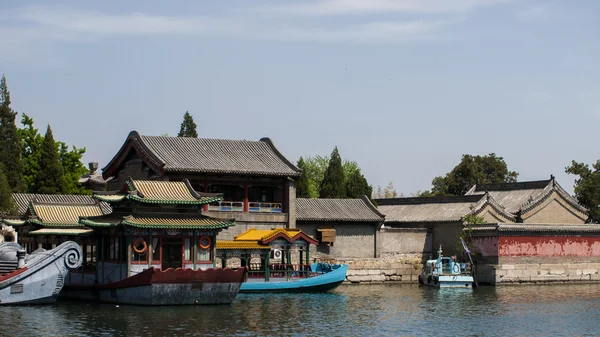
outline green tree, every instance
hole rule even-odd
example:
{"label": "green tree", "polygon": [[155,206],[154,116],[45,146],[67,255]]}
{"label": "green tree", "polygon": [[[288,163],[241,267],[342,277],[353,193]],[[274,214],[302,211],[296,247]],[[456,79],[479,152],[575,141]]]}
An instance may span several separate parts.
{"label": "green tree", "polygon": [[85,148],[78,148],[73,145],[70,151],[68,145],[63,142],[58,142],[59,148],[59,159],[64,173],[65,187],[64,194],[91,194],[91,192],[79,183],[79,179],[89,171],[82,162],[81,160],[86,150]]}
{"label": "green tree", "polygon": [[191,115],[187,110],[184,115],[183,122],[181,123],[180,130],[178,134],[178,137],[190,137],[197,138],[198,136],[196,129],[197,125],[195,124]]}
{"label": "green tree", "polygon": [[433,186],[431,191],[433,195],[464,195],[474,184],[484,184],[517,182],[518,173],[514,171],[509,171],[503,158],[492,153],[486,156],[481,156],[463,155],[460,163],[444,176],[440,176],[433,179],[432,184]]}
{"label": "green tree", "polygon": [[17,113],[12,110],[10,96],[7,85],[5,76],[3,75],[0,81],[0,163],[3,167],[7,179],[10,187],[13,192],[23,192],[25,189],[23,178],[20,143],[17,131],[15,120]]}
{"label": "green tree", "polygon": [[309,187],[309,181],[308,176],[306,172],[306,165],[303,158],[301,157],[300,157],[297,163],[297,167],[303,170],[302,174],[298,179],[296,185],[296,196],[299,198],[309,198],[311,197]]}
{"label": "green tree", "polygon": [[365,195],[371,199],[373,188],[368,183],[364,176],[361,172],[359,168],[355,169],[357,170],[352,171],[346,180],[346,196],[349,198],[358,198]]}
{"label": "green tree", "polygon": [[23,164],[23,176],[27,192],[33,193],[37,190],[35,186],[37,173],[39,170],[39,165],[42,147],[44,142],[44,138],[34,126],[34,120],[23,112],[21,123],[23,127],[18,130],[21,146],[21,156]]}
{"label": "green tree", "polygon": [[6,216],[13,215],[17,215],[17,207],[12,197],[12,193],[6,176],[2,167],[0,165],[0,218]]}
{"label": "green tree", "polygon": [[589,222],[598,223],[600,220],[600,159],[593,164],[591,169],[587,164],[572,161],[571,165],[565,168],[565,172],[577,176],[574,183],[574,192],[578,202],[589,210]]}
{"label": "green tree", "polygon": [[319,198],[345,198],[346,196],[345,179],[343,167],[341,158],[339,154],[337,145],[332,152],[327,169],[325,172],[323,179],[320,186],[320,191]]}
{"label": "green tree", "polygon": [[403,193],[398,193],[396,190],[392,181],[389,181],[387,185],[383,188],[379,185],[378,184],[377,188],[373,194],[373,199],[380,199],[395,198],[404,197]]}
{"label": "green tree", "polygon": [[36,176],[36,193],[47,194],[58,194],[65,193],[66,189],[65,179],[62,165],[59,158],[59,154],[56,142],[54,140],[53,134],[49,124],[47,130],[41,150],[39,165],[39,169]]}
{"label": "green tree", "polygon": [[308,180],[308,193],[310,198],[318,198],[319,196],[320,186],[329,163],[329,158],[326,156],[321,156],[317,155],[315,156],[309,156],[305,157],[304,162],[305,167],[303,174],[305,174]]}

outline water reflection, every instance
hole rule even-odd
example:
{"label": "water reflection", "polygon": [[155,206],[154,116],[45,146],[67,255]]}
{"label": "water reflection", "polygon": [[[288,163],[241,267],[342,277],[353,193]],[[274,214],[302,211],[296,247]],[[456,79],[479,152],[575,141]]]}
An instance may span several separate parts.
{"label": "water reflection", "polygon": [[60,302],[56,305],[17,307],[0,307],[1,334],[12,336],[147,336],[370,336],[374,335],[399,336],[471,335],[475,336],[594,335],[600,330],[600,285],[483,287],[474,291],[469,289],[443,289],[439,290],[411,285],[382,285],[378,286],[342,286],[334,292],[325,294],[290,294],[240,295],[232,305],[187,307],[148,307],[120,306],[74,302]]}

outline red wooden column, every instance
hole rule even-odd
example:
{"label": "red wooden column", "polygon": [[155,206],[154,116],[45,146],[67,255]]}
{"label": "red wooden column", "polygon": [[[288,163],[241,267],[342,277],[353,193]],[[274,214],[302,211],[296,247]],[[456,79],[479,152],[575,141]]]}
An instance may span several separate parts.
{"label": "red wooden column", "polygon": [[[207,193],[208,193],[208,188],[209,186],[207,181],[205,181],[204,184],[204,192]],[[209,206],[210,205],[206,204],[202,206],[204,211],[208,211],[209,210]]]}
{"label": "red wooden column", "polygon": [[243,212],[249,212],[249,203],[248,198],[249,190],[248,183],[246,182],[244,182],[244,193],[243,208]]}

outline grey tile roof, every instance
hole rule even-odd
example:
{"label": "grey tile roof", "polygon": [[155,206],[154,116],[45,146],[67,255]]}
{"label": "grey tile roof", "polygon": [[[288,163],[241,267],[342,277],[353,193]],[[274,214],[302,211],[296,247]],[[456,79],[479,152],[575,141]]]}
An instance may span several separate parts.
{"label": "grey tile roof", "polygon": [[534,199],[540,194],[549,186],[552,180],[544,180],[540,181],[532,181],[512,183],[494,184],[478,184],[471,188],[467,193],[467,195],[483,194],[487,191],[500,205],[504,206],[506,210],[512,213],[516,213],[522,206]]}
{"label": "grey tile roof", "polygon": [[[27,211],[30,202],[35,199],[38,203],[49,203],[72,204],[95,204],[97,201],[88,195],[58,195],[40,194],[18,193],[13,193],[13,198],[18,207],[20,215],[24,215]],[[100,201],[100,206],[105,215],[112,212],[112,208],[106,203]]]}
{"label": "grey tile roof", "polygon": [[296,217],[297,221],[328,221],[351,222],[379,222],[384,220],[384,215],[379,212],[366,196],[358,199],[322,199],[300,198],[296,198]]}
{"label": "grey tile roof", "polygon": [[534,224],[512,223],[508,224],[504,223],[499,223],[492,225],[490,224],[469,226],[473,232],[482,232],[486,233],[503,232],[510,232],[514,233],[519,232],[555,233],[571,233],[577,235],[583,233],[600,233],[600,224],[578,224],[574,225],[566,224]]}
{"label": "grey tile roof", "polygon": [[148,163],[157,166],[162,172],[189,173],[236,174],[246,175],[281,176],[295,177],[301,175],[301,170],[283,156],[277,149],[269,138],[263,138],[259,141],[212,139],[202,138],[156,136],[149,136],[139,135],[136,131],[132,131],[125,143],[119,152],[104,169],[104,177],[107,178],[113,174],[116,168],[125,157],[123,153],[134,147]]}
{"label": "grey tile roof", "polygon": [[484,195],[474,195],[472,196],[453,196],[431,197],[402,198],[386,199],[380,199],[376,200],[380,212],[386,215],[386,223],[393,222],[450,222],[461,221],[463,216],[467,215],[484,197]]}

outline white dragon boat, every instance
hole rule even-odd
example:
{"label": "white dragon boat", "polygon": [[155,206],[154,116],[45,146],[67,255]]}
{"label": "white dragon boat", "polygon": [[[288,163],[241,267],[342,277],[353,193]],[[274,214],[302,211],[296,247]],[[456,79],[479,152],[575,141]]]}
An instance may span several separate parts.
{"label": "white dragon boat", "polygon": [[82,263],[82,252],[80,246],[72,241],[67,241],[50,250],[39,249],[29,254],[18,244],[13,242],[0,243],[0,305],[13,304],[39,304],[55,302],[64,284],[64,280],[70,269],[75,269],[80,267]]}

